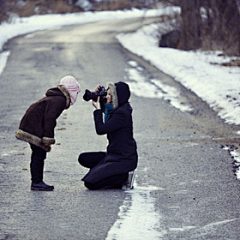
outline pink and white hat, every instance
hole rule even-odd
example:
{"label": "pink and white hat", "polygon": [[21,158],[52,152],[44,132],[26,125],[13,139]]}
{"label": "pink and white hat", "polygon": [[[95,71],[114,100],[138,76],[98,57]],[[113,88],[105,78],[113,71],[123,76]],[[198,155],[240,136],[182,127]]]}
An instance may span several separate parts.
{"label": "pink and white hat", "polygon": [[68,91],[70,95],[71,101],[71,105],[72,105],[76,102],[77,98],[77,94],[81,91],[81,87],[79,83],[77,81],[73,76],[67,76],[63,77],[60,81],[60,84],[58,85],[63,85]]}

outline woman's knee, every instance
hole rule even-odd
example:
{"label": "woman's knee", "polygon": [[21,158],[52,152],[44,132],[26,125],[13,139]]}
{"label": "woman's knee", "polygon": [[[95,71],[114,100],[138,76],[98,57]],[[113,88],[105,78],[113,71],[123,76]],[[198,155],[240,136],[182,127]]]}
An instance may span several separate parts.
{"label": "woman's knee", "polygon": [[78,158],[78,161],[82,166],[87,167],[88,167],[89,161],[89,153],[81,153]]}
{"label": "woman's knee", "polygon": [[104,152],[84,152],[86,153],[81,153],[78,158],[78,162],[83,166],[88,168],[92,168],[100,162],[106,155],[106,153]]}
{"label": "woman's knee", "polygon": [[89,189],[90,190],[97,190],[98,188],[93,184],[86,182],[84,182],[85,187]]}
{"label": "woman's knee", "polygon": [[85,158],[84,157],[84,153],[83,153],[81,154],[80,154],[78,158],[78,162],[82,165],[84,165],[81,163],[83,163]]}

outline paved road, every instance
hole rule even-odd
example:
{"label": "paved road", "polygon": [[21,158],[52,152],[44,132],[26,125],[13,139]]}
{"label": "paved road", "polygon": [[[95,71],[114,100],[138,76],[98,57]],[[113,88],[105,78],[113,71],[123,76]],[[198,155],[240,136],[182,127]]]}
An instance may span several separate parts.
{"label": "paved road", "polygon": [[60,117],[56,129],[57,144],[53,148],[46,161],[45,181],[55,186],[55,192],[31,192],[29,169],[30,151],[28,145],[15,139],[14,134],[20,119],[29,105],[43,96],[47,89],[56,85],[61,77],[70,73],[76,76],[84,89],[88,88],[93,89],[97,83],[105,84],[109,81],[127,80],[126,71],[129,67],[128,61],[136,61],[143,69],[147,80],[148,76],[162,78],[164,82],[180,89],[184,98],[194,109],[193,114],[183,113],[173,107],[165,100],[142,98],[132,95],[131,102],[134,109],[134,132],[138,144],[139,162],[136,180],[139,187],[155,186],[150,194],[154,202],[155,213],[160,216],[157,231],[164,233],[157,239],[218,239],[228,239],[235,240],[239,239],[240,211],[239,199],[240,193],[239,181],[234,177],[232,160],[227,151],[221,148],[221,144],[238,144],[237,137],[234,132],[239,126],[229,126],[223,123],[209,107],[192,93],[144,61],[123,49],[113,37],[119,32],[133,31],[143,23],[139,20],[128,19],[65,27],[52,31],[42,31],[26,37],[22,36],[9,41],[5,48],[11,51],[6,67],[0,78],[1,99],[0,124],[1,131],[0,168],[1,206],[0,239],[41,239],[46,240],[61,239],[102,240],[106,238],[109,230],[118,218],[119,209],[129,193],[119,190],[87,191],[80,180],[87,170],[78,165],[77,157],[80,152],[106,149],[106,140],[104,136],[97,136],[94,129],[91,104],[83,101],[80,97],[77,103]]}

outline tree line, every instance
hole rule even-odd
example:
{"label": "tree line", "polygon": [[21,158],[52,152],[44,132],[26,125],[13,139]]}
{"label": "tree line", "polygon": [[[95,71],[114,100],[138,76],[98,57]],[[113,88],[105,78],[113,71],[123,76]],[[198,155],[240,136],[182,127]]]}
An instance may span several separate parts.
{"label": "tree line", "polygon": [[[168,4],[180,6],[181,10],[179,24],[175,26],[180,32],[180,38],[178,48],[186,50],[201,48],[211,50],[223,50],[224,52],[236,55],[240,55],[240,0],[127,0],[104,0],[100,1],[94,0],[87,0],[96,7],[100,4],[109,8],[113,7],[121,9],[125,8],[138,7],[151,8],[159,2],[163,2]],[[29,0],[24,1],[12,0],[0,0],[0,22],[5,21],[9,18],[9,12],[20,3],[24,3],[33,4],[46,7],[45,9],[52,7],[53,8],[53,13],[59,13],[83,11],[79,6],[76,6],[78,0],[63,0],[59,1],[53,0],[48,1],[44,0],[29,1]],[[108,10],[106,7],[100,10]],[[27,6],[28,10],[30,5]]]}

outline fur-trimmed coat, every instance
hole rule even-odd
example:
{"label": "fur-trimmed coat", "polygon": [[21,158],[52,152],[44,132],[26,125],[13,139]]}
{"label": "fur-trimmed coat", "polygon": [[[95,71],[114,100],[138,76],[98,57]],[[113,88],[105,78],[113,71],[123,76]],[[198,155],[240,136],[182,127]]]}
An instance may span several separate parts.
{"label": "fur-trimmed coat", "polygon": [[132,109],[128,101],[130,96],[130,92],[127,84],[120,82],[115,84],[109,83],[108,87],[111,89],[112,101],[114,106],[114,110],[108,119],[106,123],[103,122],[102,110],[95,110],[94,113],[95,128],[98,135],[107,134],[107,138],[109,143],[107,147],[107,153],[106,157],[88,172],[86,176],[82,180],[93,184],[105,179],[114,175],[123,174],[127,173],[136,169],[138,161],[137,146],[133,134]]}
{"label": "fur-trimmed coat", "polygon": [[16,132],[15,135],[17,139],[25,141],[35,145],[42,148],[48,152],[52,149],[44,144],[55,144],[54,133],[54,129],[56,125],[56,120],[64,110],[70,107],[70,103],[71,101],[70,96],[67,90],[64,86],[57,86],[59,87],[49,89],[46,93],[46,96],[30,106],[21,120],[19,128]]}

